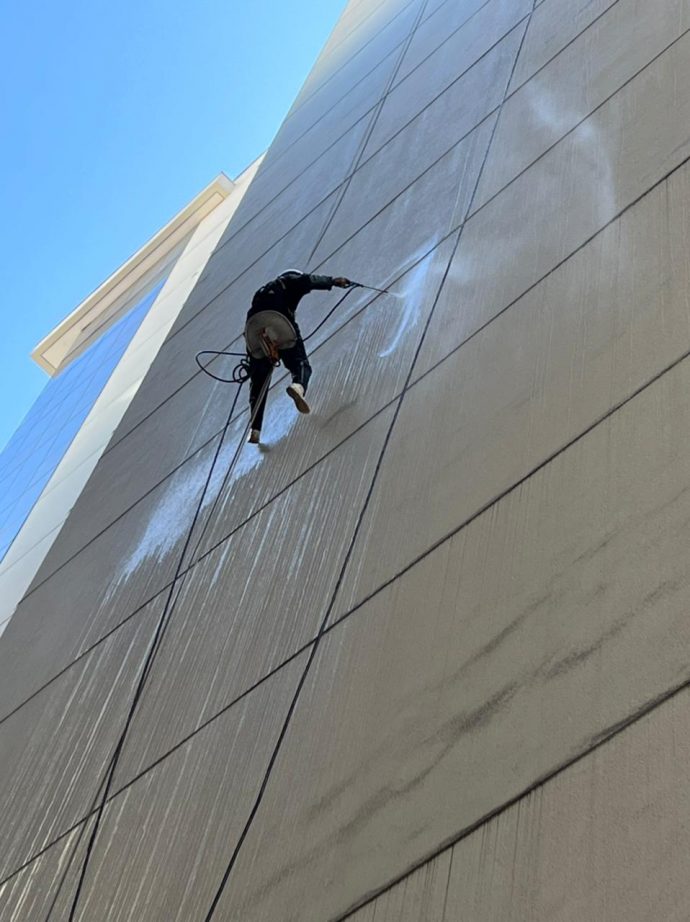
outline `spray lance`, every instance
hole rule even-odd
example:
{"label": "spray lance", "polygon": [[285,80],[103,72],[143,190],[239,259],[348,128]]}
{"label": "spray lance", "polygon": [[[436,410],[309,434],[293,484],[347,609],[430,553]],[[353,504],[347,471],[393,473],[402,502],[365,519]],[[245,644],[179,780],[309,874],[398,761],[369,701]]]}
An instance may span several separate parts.
{"label": "spray lance", "polygon": [[388,289],[383,289],[361,283],[356,281],[351,281],[350,283],[351,287],[360,287],[365,289],[374,291],[380,293],[390,293]]}

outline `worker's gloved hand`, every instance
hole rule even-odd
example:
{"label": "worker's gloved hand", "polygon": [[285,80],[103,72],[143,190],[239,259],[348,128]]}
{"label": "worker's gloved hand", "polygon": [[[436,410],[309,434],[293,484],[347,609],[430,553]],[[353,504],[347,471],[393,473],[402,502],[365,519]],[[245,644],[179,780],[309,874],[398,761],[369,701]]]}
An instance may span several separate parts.
{"label": "worker's gloved hand", "polygon": [[335,277],[333,281],[334,286],[341,288],[347,288],[351,287],[354,283],[348,279],[344,277]]}

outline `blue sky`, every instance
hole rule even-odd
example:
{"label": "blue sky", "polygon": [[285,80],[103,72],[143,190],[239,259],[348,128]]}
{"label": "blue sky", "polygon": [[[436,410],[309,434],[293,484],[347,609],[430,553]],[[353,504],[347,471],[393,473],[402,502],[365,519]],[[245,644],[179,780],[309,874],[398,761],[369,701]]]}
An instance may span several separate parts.
{"label": "blue sky", "polygon": [[221,170],[234,177],[268,146],[344,6],[346,0],[224,0],[200,0],[187,4],[158,0],[106,2],[99,0],[48,1],[42,4],[4,4],[0,46],[2,82],[0,89],[0,201],[3,210],[0,226],[2,335],[0,339],[0,449],[6,442],[47,380],[28,356],[34,345]]}

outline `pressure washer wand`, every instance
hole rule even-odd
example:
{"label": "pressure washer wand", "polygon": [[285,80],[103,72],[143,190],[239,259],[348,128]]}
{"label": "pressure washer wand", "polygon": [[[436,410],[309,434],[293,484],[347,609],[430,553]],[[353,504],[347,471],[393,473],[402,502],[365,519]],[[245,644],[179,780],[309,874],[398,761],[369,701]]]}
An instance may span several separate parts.
{"label": "pressure washer wand", "polygon": [[365,289],[375,291],[381,293],[390,293],[388,289],[382,289],[372,286],[357,282],[352,282],[352,287],[361,287]]}

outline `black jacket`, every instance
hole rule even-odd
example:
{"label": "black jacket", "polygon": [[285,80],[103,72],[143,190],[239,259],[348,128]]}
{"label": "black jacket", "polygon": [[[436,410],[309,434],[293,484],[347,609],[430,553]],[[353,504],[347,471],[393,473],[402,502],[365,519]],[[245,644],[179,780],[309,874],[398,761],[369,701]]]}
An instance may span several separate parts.
{"label": "black jacket", "polygon": [[296,309],[302,297],[314,290],[330,290],[333,286],[334,281],[332,277],[310,274],[281,276],[267,283],[254,294],[251,307],[247,314],[247,318],[263,310],[275,310],[287,316],[294,323]]}

